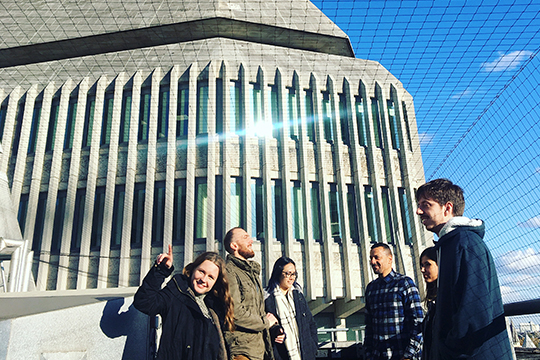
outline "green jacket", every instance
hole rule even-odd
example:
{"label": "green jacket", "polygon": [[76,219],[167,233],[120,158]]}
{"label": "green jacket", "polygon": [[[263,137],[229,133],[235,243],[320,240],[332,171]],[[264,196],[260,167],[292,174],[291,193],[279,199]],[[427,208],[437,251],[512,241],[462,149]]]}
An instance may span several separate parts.
{"label": "green jacket", "polygon": [[264,302],[264,295],[260,277],[261,265],[254,261],[244,260],[228,254],[226,267],[227,271],[230,290],[234,303],[234,313],[235,331],[231,332],[229,331],[225,332],[225,339],[228,346],[231,358],[237,355],[243,355],[253,360],[273,359],[272,348],[269,331],[269,322],[266,317]]}

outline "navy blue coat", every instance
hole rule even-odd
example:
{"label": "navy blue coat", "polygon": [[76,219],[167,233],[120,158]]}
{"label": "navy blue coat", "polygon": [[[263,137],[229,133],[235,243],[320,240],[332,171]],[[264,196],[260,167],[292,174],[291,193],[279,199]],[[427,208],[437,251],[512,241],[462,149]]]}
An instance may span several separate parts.
{"label": "navy blue coat", "polygon": [[[306,300],[302,293],[296,289],[293,289],[293,296],[296,314],[296,319],[298,327],[301,357],[304,360],[310,360],[315,359],[318,347],[317,327],[315,321],[309,308]],[[285,360],[289,358],[285,344],[278,344],[272,340],[274,356],[275,360]],[[265,306],[266,312],[272,313],[279,320],[276,309],[276,302],[274,294],[271,292],[265,300]]]}
{"label": "navy blue coat", "polygon": [[223,318],[224,311],[212,294],[206,294],[205,301],[209,309],[214,309],[214,314],[219,314],[220,316],[217,322],[204,316],[192,295],[188,292],[189,280],[185,275],[177,274],[170,280],[165,288],[160,289],[164,279],[172,273],[173,268],[167,269],[165,265],[154,264],[134,296],[133,306],[140,311],[151,316],[159,314],[163,317],[162,334],[157,359],[208,360],[221,359],[224,355],[224,343],[219,333],[221,328],[219,323]]}
{"label": "navy blue coat", "polygon": [[436,244],[439,260],[439,270],[437,302],[433,319],[432,342],[426,358],[431,360],[448,359],[501,360],[512,360],[513,358],[505,321],[502,300],[495,266],[491,255],[483,241],[484,231],[484,224],[476,220],[475,223],[461,216],[453,230],[443,235]]}

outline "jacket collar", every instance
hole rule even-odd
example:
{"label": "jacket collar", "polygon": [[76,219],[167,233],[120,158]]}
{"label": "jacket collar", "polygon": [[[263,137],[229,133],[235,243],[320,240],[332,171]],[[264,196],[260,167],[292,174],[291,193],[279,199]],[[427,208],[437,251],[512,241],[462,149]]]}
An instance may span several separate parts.
{"label": "jacket collar", "polygon": [[450,219],[442,228],[439,233],[439,240],[447,234],[459,228],[467,228],[472,231],[477,233],[481,237],[483,238],[484,232],[484,224],[482,220],[476,219],[470,219],[466,217],[462,216],[457,216]]}
{"label": "jacket collar", "polygon": [[381,279],[380,276],[378,279],[385,282],[385,283],[389,283],[394,280],[394,279],[397,275],[397,273],[392,269],[390,273],[388,275]]}
{"label": "jacket collar", "polygon": [[260,274],[261,266],[260,264],[255,261],[249,260],[244,260],[228,253],[227,257],[227,261],[230,261],[242,270],[253,273],[258,276]]}

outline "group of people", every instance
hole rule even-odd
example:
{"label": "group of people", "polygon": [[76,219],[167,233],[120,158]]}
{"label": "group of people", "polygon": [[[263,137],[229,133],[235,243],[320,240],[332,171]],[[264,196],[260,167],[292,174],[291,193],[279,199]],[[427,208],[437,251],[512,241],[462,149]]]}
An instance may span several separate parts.
{"label": "group of people", "polygon": [[241,360],[289,359],[294,360],[315,359],[318,345],[316,324],[299,285],[296,280],[298,275],[294,261],[287,257],[281,257],[275,263],[267,287],[263,289],[260,278],[261,265],[250,259],[254,257],[253,240],[243,228],[233,228],[226,234],[223,243],[228,253],[226,261],[214,252],[205,252],[184,268],[183,273],[174,275],[163,289],[161,284],[174,272],[172,246],[169,245],[168,253],[159,255],[134,297],[134,306],[143,313],[162,316],[162,334],[157,359],[224,360],[228,359]]}
{"label": "group of people", "polygon": [[493,259],[483,240],[485,228],[483,221],[464,217],[465,202],[462,189],[447,179],[437,179],[420,186],[416,192],[417,212],[425,228],[439,236],[434,246],[426,248],[419,257],[421,272],[426,283],[424,307],[421,302],[418,289],[411,278],[397,273],[392,269],[392,252],[387,244],[376,244],[372,246],[370,254],[371,265],[378,278],[368,284],[365,297],[366,309],[366,332],[364,344],[367,359],[378,360],[427,359],[431,360],[460,359],[489,360],[513,360],[513,354],[506,327],[500,289]]}
{"label": "group of people", "polygon": [[[429,359],[514,359],[507,333],[500,291],[493,259],[483,241],[484,225],[482,221],[462,217],[465,205],[462,188],[445,179],[437,179],[423,185],[416,191],[417,213],[426,229],[439,235],[435,245],[424,250],[420,256],[420,269],[426,283],[426,290],[423,305],[417,287],[411,278],[394,271],[392,250],[387,244],[379,243],[371,246],[370,263],[377,278],[367,285],[365,293],[366,328],[364,341],[365,359],[374,360]],[[162,289],[163,281],[174,272],[172,246],[166,254],[160,254],[135,295],[134,306],[145,314],[163,316],[162,334],[157,359],[223,359],[244,360],[289,359],[294,360],[315,359],[317,348],[316,324],[298,283],[296,265],[292,259],[283,256],[275,262],[267,287],[263,288],[260,278],[261,264],[249,259],[254,257],[253,240],[243,228],[233,228],[224,236],[223,245],[228,254],[226,261],[214,252],[205,252],[184,268],[182,274],[176,274]]]}

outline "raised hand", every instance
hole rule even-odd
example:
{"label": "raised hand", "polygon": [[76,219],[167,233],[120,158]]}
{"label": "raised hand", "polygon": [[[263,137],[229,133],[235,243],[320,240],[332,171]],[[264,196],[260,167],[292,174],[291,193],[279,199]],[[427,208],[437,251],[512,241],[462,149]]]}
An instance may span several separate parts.
{"label": "raised hand", "polygon": [[166,264],[167,268],[171,268],[173,263],[173,257],[172,246],[173,245],[169,244],[168,249],[168,253],[163,253],[159,254],[156,261],[157,261],[157,264],[159,264],[163,261],[165,261],[165,266]]}

